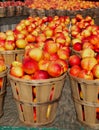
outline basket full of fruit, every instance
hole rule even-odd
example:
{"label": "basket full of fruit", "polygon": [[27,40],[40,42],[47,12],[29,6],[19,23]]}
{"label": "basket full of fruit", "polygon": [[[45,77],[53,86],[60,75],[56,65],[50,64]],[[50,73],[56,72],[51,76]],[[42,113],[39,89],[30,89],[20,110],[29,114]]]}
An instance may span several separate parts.
{"label": "basket full of fruit", "polygon": [[4,99],[6,91],[6,87],[7,77],[7,73],[8,69],[4,61],[3,57],[0,56],[0,118],[2,116],[4,112],[3,109],[4,103]]}
{"label": "basket full of fruit", "polygon": [[43,49],[39,47],[38,48],[38,44],[32,44],[33,48],[29,48],[25,50],[25,54],[23,59],[22,62],[17,61],[13,61],[10,68],[8,75],[8,78],[11,84],[11,86],[13,93],[14,98],[16,102],[17,107],[19,114],[19,119],[26,124],[33,126],[38,126],[45,125],[50,123],[55,119],[56,115],[57,108],[58,102],[60,98],[67,74],[68,64],[66,60],[63,60],[59,58],[56,60],[48,60],[48,55],[51,57],[47,51],[52,52],[53,48],[47,48],[49,45],[55,47],[53,44],[55,45],[56,44],[50,41],[50,43],[45,43]]}
{"label": "basket full of fruit", "polygon": [[9,65],[13,62],[12,61],[16,60],[18,61],[22,61],[23,56],[24,52],[24,49],[27,43],[27,41],[21,37],[19,36],[21,38],[18,38],[18,35],[15,34],[13,30],[8,30],[5,32],[0,32],[0,56],[3,56],[5,61],[6,66],[7,65]]}
{"label": "basket full of fruit", "polygon": [[69,59],[69,63],[70,67],[69,71],[68,71],[70,79],[72,94],[72,95],[74,102],[77,115],[78,120],[84,124],[92,128],[99,129],[99,61],[98,57],[99,53],[96,52],[96,51],[89,48],[82,50],[82,54],[80,56],[76,54],[71,55]]}

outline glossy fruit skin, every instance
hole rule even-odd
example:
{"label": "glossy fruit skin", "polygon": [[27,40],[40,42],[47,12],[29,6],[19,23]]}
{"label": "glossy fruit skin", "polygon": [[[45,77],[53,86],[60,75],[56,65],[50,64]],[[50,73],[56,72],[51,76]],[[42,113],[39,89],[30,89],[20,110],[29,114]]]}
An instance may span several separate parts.
{"label": "glossy fruit skin", "polygon": [[63,65],[62,67],[59,63],[58,63],[54,61],[53,61],[49,63],[47,70],[49,75],[53,77],[57,77],[61,75],[64,71]]}
{"label": "glossy fruit skin", "polygon": [[35,73],[38,69],[38,63],[34,60],[30,58],[27,58],[23,59],[23,69],[26,74],[31,74]]}
{"label": "glossy fruit skin", "polygon": [[50,77],[47,71],[42,70],[38,70],[34,73],[33,78],[34,79],[48,79]]}
{"label": "glossy fruit skin", "polygon": [[71,67],[69,72],[72,76],[76,76],[76,78],[81,70],[81,67],[77,65],[75,65]]}
{"label": "glossy fruit skin", "polygon": [[92,72],[95,78],[99,79],[99,63],[97,64],[93,67]]}
{"label": "glossy fruit skin", "polygon": [[76,65],[80,65],[81,61],[81,58],[77,55],[72,55],[69,57],[69,61],[68,61],[70,66]]}
{"label": "glossy fruit skin", "polygon": [[82,44],[80,43],[76,43],[73,45],[73,49],[77,51],[81,51],[82,49]]}

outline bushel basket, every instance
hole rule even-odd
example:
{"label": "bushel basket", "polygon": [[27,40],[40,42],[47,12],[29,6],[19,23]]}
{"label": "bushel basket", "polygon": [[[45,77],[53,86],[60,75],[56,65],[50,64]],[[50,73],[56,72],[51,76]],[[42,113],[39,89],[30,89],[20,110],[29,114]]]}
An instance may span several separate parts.
{"label": "bushel basket", "polygon": [[55,119],[57,108],[58,102],[60,98],[63,86],[64,86],[65,81],[67,73],[64,73],[62,76],[55,78],[40,80],[26,80],[14,77],[9,74],[8,75],[9,81],[10,81],[13,94],[14,98],[16,102],[17,107],[19,115],[19,119],[23,122],[28,125],[34,126],[38,126],[45,125],[50,123]]}
{"label": "bushel basket", "polygon": [[22,62],[22,61],[24,54],[24,50],[22,49],[23,50],[20,49],[18,50],[14,50],[4,51],[0,51],[0,55],[3,56],[3,57],[5,61],[6,66],[7,65],[12,65],[10,64],[14,61],[18,61]]}
{"label": "bushel basket", "polygon": [[4,99],[6,91],[6,87],[7,79],[7,75],[8,67],[5,71],[1,72],[0,73],[0,118],[2,116],[4,112],[3,109],[4,103]]}
{"label": "bushel basket", "polygon": [[70,72],[69,74],[70,80],[72,93],[73,101],[74,99],[75,108],[77,115],[78,120],[82,123],[90,127],[95,129],[99,129],[99,80],[88,80],[80,78],[75,77],[71,75],[70,76]]}

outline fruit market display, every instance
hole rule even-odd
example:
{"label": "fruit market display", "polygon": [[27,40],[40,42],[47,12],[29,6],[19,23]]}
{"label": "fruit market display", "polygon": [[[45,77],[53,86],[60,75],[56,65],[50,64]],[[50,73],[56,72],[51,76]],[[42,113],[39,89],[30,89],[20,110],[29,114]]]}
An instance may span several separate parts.
{"label": "fruit market display", "polygon": [[[50,17],[42,17],[44,18],[34,17],[36,18],[29,17],[25,20],[22,20],[16,27],[13,31],[16,41],[16,46],[19,48],[25,48],[25,54],[23,59],[23,63],[12,63],[11,69],[11,73],[12,75],[20,78],[31,77],[32,79],[36,79],[56,77],[61,75],[66,72],[68,68],[68,64],[67,61],[69,58],[71,52],[69,47],[70,45],[71,39],[69,33],[68,24],[69,26],[70,21],[69,17],[61,17],[55,16],[54,18]],[[23,40],[26,41],[27,45],[25,44],[24,44]],[[29,76],[24,76],[26,75],[31,75]],[[6,33],[9,32],[8,30]]]}
{"label": "fruit market display", "polygon": [[98,43],[99,39],[99,26],[95,24],[93,19],[92,18],[88,16],[84,19],[78,15],[76,16],[78,17],[73,18],[71,21],[72,26],[71,27],[71,34],[72,40],[71,44],[73,52],[80,55],[81,54],[83,49],[90,48],[96,52],[97,54],[99,51],[99,47]]}
{"label": "fruit market display", "polygon": [[67,1],[61,0],[57,1],[53,0],[49,0],[41,1],[43,0],[37,1],[38,0],[33,0],[33,1],[29,6],[29,8],[46,9],[46,10],[49,9],[53,9],[68,10],[75,10],[86,9],[90,8],[97,7],[99,6],[99,2],[86,1],[78,0],[71,0],[73,1],[69,0],[65,0]]}
{"label": "fruit market display", "polygon": [[0,17],[6,17],[17,16],[21,16],[19,15],[23,16],[21,15],[27,15],[28,14],[27,9],[26,7],[31,3],[29,2],[15,1],[3,1],[5,2],[0,2]]}

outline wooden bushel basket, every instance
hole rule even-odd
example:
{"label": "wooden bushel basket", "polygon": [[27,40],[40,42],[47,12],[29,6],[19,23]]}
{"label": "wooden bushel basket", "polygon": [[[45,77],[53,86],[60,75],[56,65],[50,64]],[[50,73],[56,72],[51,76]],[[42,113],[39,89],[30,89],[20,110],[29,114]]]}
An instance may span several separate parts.
{"label": "wooden bushel basket", "polygon": [[74,47],[71,47],[71,50],[72,54],[77,55],[81,57],[81,52],[83,51],[77,51],[72,48]]}
{"label": "wooden bushel basket", "polygon": [[71,86],[72,95],[74,102],[78,120],[83,124],[95,129],[99,129],[99,80],[87,80],[79,78],[72,76],[69,74]]}
{"label": "wooden bushel basket", "polygon": [[8,74],[8,76],[11,86],[14,98],[16,102],[17,107],[19,115],[19,119],[23,122],[28,125],[34,126],[38,126],[45,125],[50,123],[55,119],[58,102],[60,98],[62,91],[62,89],[64,85],[67,73],[64,73],[62,76],[55,78],[40,80],[27,80],[16,78]]}
{"label": "wooden bushel basket", "polygon": [[23,58],[24,54],[24,50],[22,49],[23,50],[19,49],[21,50],[17,50],[5,51],[0,51],[0,55],[3,56],[3,57],[5,61],[6,66],[7,65],[11,65],[12,62],[16,60],[16,61],[20,61],[21,62]]}
{"label": "wooden bushel basket", "polygon": [[0,19],[2,17],[6,17],[6,7],[0,7]]}
{"label": "wooden bushel basket", "polygon": [[7,77],[7,73],[8,69],[6,69],[6,70],[0,73],[0,118],[2,116],[4,112],[3,113],[4,100],[5,95],[6,91],[6,87]]}

